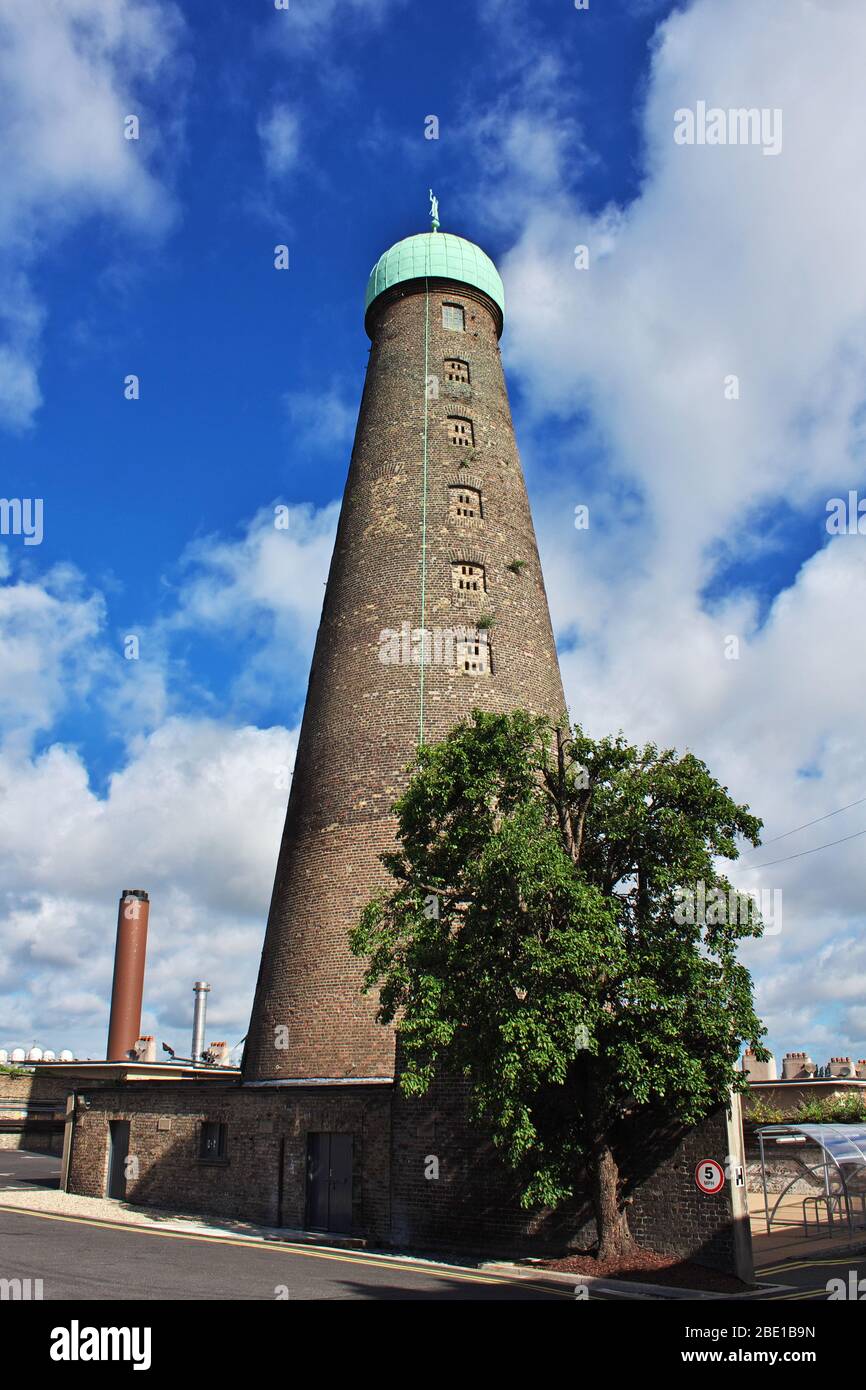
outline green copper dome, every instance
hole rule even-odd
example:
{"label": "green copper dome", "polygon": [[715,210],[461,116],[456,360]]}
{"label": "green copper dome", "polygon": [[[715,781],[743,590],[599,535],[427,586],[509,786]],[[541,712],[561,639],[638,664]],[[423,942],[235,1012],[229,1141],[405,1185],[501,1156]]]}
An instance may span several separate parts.
{"label": "green copper dome", "polygon": [[365,300],[365,314],[375,299],[392,286],[401,282],[428,277],[443,278],[471,285],[487,294],[504,314],[504,290],[501,278],[492,260],[475,244],[453,234],[438,232],[430,232],[413,235],[398,242],[382,255],[372,270],[367,286]]}

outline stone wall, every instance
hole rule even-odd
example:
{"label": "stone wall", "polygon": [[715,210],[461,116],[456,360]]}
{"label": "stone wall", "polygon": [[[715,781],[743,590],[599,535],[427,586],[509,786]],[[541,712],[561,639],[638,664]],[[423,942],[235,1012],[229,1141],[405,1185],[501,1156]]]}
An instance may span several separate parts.
{"label": "stone wall", "polygon": [[829,1079],[781,1083],[753,1083],[744,1097],[744,1114],[748,1120],[749,1111],[757,1104],[771,1111],[778,1111],[794,1120],[803,1105],[818,1100],[829,1104],[834,1101],[849,1100],[853,1097],[866,1097],[866,1082],[842,1081]]}

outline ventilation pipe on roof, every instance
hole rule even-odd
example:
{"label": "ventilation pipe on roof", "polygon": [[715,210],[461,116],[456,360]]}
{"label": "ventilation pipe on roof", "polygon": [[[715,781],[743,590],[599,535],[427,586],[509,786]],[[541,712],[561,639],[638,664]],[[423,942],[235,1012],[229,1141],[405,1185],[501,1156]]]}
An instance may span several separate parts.
{"label": "ventilation pipe on roof", "polygon": [[193,987],[195,998],[191,1053],[191,1058],[194,1063],[202,1060],[205,1047],[206,1011],[207,1005],[206,996],[211,987],[206,981],[196,981]]}

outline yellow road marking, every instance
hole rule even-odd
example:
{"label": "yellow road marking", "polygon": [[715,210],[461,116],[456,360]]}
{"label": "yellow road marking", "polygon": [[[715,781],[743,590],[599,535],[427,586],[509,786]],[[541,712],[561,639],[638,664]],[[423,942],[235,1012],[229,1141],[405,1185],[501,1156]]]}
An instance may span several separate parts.
{"label": "yellow road marking", "polygon": [[756,1270],[756,1275],[777,1274],[794,1269],[828,1267],[845,1264],[849,1265],[863,1259],[863,1251],[856,1255],[842,1256],[838,1259],[830,1258],[817,1259],[810,1261],[789,1262],[774,1266],[769,1266]]}
{"label": "yellow road marking", "polygon": [[265,1250],[280,1254],[300,1255],[323,1260],[365,1265],[380,1269],[409,1273],[416,1272],[430,1277],[493,1285],[497,1284],[533,1288],[571,1300],[574,1294],[551,1284],[541,1284],[528,1280],[501,1275],[486,1275],[464,1271],[456,1267],[443,1267],[428,1265],[415,1261],[408,1263],[382,1256],[364,1256],[349,1252],[336,1252],[332,1248],[267,1241],[246,1240],[230,1236],[210,1236],[202,1234],[162,1230],[121,1222],[113,1222],[98,1218],[49,1213],[0,1204],[0,1216],[6,1211],[44,1219],[87,1225],[142,1235]]}

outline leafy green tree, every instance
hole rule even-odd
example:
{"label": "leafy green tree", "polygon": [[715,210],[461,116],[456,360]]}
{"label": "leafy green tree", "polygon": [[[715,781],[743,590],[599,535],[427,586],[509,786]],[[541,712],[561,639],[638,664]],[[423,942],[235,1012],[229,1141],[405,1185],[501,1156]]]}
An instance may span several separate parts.
{"label": "leafy green tree", "polygon": [[422,1095],[438,1072],[465,1075],[473,1109],[520,1178],[523,1205],[555,1207],[580,1187],[582,1169],[588,1174],[602,1259],[623,1256],[632,1248],[620,1169],[627,1120],[653,1109],[686,1124],[696,1123],[744,1083],[734,1065],[743,1040],[764,1056],[748,972],[735,959],[738,939],[761,934],[761,923],[714,866],[715,858],[736,858],[738,835],[757,845],[761,823],[731,798],[693,754],[629,745],[622,735],[596,741],[522,712],[501,716],[477,712],[438,745],[421,747],[406,791],[397,803],[399,848],[382,858],[396,885],[369,903],[351,937],[352,950],[367,960],[365,988],[379,987],[379,1020],[397,1023],[405,1064],[400,1083],[406,1095]]}

